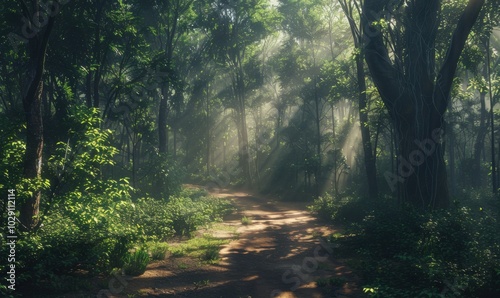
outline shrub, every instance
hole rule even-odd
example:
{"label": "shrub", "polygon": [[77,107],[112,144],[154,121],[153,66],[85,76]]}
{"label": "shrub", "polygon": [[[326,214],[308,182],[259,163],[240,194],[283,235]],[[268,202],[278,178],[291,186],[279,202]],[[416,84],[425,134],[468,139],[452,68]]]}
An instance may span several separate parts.
{"label": "shrub", "polygon": [[190,235],[193,232],[199,227],[215,221],[220,221],[224,215],[232,210],[230,203],[226,200],[215,198],[200,197],[199,199],[195,200],[185,197],[172,197],[166,206],[167,213],[172,222],[172,226],[176,234],[180,236]]}
{"label": "shrub", "polygon": [[142,275],[146,270],[147,265],[149,264],[150,258],[150,257],[147,251],[143,249],[140,249],[130,254],[126,257],[124,267],[123,267],[125,274],[135,276]]}
{"label": "shrub", "polygon": [[252,218],[250,217],[243,216],[241,220],[241,223],[244,225],[250,225],[252,222]]}
{"label": "shrub", "polygon": [[168,251],[169,253],[168,246],[166,245],[161,245],[161,243],[160,243],[156,245],[155,245],[150,249],[151,257],[154,260],[163,260],[166,258]]}
{"label": "shrub", "polygon": [[167,206],[167,202],[147,197],[138,199],[135,203],[136,209],[129,212],[124,219],[125,219],[132,225],[138,227],[140,235],[144,237],[144,241],[154,240],[163,241],[173,236],[175,232],[172,225],[172,219]]}
{"label": "shrub", "polygon": [[311,212],[315,213],[317,217],[330,221],[343,223],[348,222],[352,223],[362,221],[365,216],[373,209],[373,204],[358,198],[336,196],[326,193],[326,194],[315,199],[311,205],[307,207]]}
{"label": "shrub", "polygon": [[356,269],[360,271],[365,282],[365,291],[371,297],[453,297],[496,297],[500,292],[498,273],[500,269],[500,241],[498,233],[498,224],[495,218],[482,211],[472,212],[470,208],[463,207],[424,213],[420,211],[385,206],[385,208],[378,208],[369,213],[363,221],[351,227],[351,232],[349,236],[335,238],[344,248],[337,251],[357,251],[356,257],[359,261]]}
{"label": "shrub", "polygon": [[140,168],[137,175],[143,177],[139,182],[138,188],[152,197],[158,200],[167,199],[174,195],[177,195],[181,189],[183,178],[185,174],[182,168],[170,156],[153,151],[149,153],[150,158],[144,167]]}
{"label": "shrub", "polygon": [[219,246],[209,246],[202,255],[202,259],[203,261],[212,262],[219,260]]}
{"label": "shrub", "polygon": [[189,234],[197,229],[197,227],[209,221],[208,217],[203,211],[203,206],[196,204],[189,198],[180,197],[178,198],[171,198],[171,199],[166,206],[168,214],[172,221],[172,226],[176,234],[180,236],[190,235]]}
{"label": "shrub", "polygon": [[[42,197],[40,209],[40,227],[29,233],[21,233],[17,243],[16,266],[18,286],[23,288],[36,287],[48,290],[68,290],[74,283],[67,281],[74,278],[75,272],[93,274],[108,272],[112,267],[123,265],[123,257],[133,242],[137,241],[137,228],[122,220],[123,215],[131,212],[134,208],[130,198],[130,185],[126,179],[116,180],[110,179],[101,171],[105,166],[114,165],[113,156],[119,151],[110,144],[111,132],[100,128],[100,115],[98,110],[75,105],[68,108],[72,110],[65,122],[73,128],[67,134],[68,141],[51,144],[54,148],[52,155],[48,156],[41,183],[42,189]],[[20,150],[24,147],[24,142],[17,136],[11,135],[8,140],[10,145],[4,148],[9,149],[0,155],[1,168],[12,167],[9,159],[14,158],[17,164]],[[8,185],[18,191],[19,202],[31,190],[16,172],[9,172]],[[4,268],[6,259],[1,258],[0,268]],[[1,251],[7,246],[2,244]],[[3,179],[0,184],[5,184]]]}

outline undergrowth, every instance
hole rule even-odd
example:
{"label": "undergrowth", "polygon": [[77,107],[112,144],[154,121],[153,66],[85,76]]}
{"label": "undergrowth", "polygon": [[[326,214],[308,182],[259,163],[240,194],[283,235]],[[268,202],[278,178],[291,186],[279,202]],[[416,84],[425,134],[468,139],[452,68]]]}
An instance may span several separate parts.
{"label": "undergrowth", "polygon": [[498,215],[498,207],[487,199],[463,199],[461,204],[456,202],[449,210],[440,210],[429,212],[418,211],[408,207],[397,206],[389,201],[379,201],[377,206],[369,205],[358,199],[337,199],[331,196],[325,196],[316,200],[310,208],[318,215],[344,224],[346,231],[343,235],[332,235],[329,240],[339,245],[336,251],[339,256],[349,258],[351,267],[361,275],[364,291],[370,297],[398,298],[407,297],[454,297],[481,298],[500,297],[500,241]]}

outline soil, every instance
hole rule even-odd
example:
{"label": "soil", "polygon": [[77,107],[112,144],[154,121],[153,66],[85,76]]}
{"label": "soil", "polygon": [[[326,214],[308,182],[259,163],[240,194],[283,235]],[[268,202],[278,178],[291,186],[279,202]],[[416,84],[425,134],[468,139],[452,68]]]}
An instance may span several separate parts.
{"label": "soil", "polygon": [[[311,298],[334,297],[349,297],[353,298],[364,297],[361,290],[357,286],[359,280],[346,266],[344,261],[335,257],[335,248],[325,242],[322,237],[337,232],[334,228],[317,220],[306,210],[306,203],[283,202],[260,196],[254,196],[248,193],[219,190],[212,195],[232,199],[238,210],[224,221],[224,225],[233,226],[239,236],[221,249],[220,254],[221,259],[217,264],[211,265],[203,264],[198,260],[186,257],[178,258],[169,257],[165,260],[151,263],[143,275],[136,277],[121,277],[121,284],[115,280],[115,287],[124,290],[112,297],[152,297],[239,298],[298,297]],[[317,281],[330,279],[341,281],[337,286],[318,286]],[[228,232],[220,231],[213,236],[234,239],[234,235]],[[250,225],[243,225],[240,219],[244,216],[252,218]]]}

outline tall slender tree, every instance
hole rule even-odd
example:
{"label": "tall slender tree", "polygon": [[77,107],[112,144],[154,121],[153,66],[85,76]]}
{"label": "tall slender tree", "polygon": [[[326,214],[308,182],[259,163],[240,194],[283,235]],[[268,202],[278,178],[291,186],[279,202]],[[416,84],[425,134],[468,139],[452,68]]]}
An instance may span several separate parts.
{"label": "tall slender tree", "polygon": [[376,159],[372,146],[368,114],[368,103],[366,82],[365,75],[365,69],[363,53],[362,49],[363,45],[363,28],[360,21],[358,24],[355,17],[356,11],[359,15],[359,9],[360,5],[357,0],[339,0],[342,9],[348,21],[355,47],[356,53],[354,58],[356,66],[356,73],[358,92],[359,113],[363,152],[364,154],[364,162],[368,186],[369,197],[375,199],[378,195],[377,175],[376,166]]}
{"label": "tall slender tree", "polygon": [[[23,104],[26,121],[26,148],[24,156],[24,161],[23,174],[24,178],[36,180],[41,178],[42,166],[42,155],[44,144],[42,112],[42,95],[44,82],[43,77],[45,66],[45,59],[50,35],[54,25],[54,17],[43,11],[40,1],[36,0],[30,1],[21,1],[22,12],[26,30],[30,35],[26,44],[28,57],[26,77],[26,81],[22,95],[23,99]],[[41,189],[37,188],[21,205],[21,210],[20,221],[25,229],[30,230],[37,226],[41,195]]]}
{"label": "tall slender tree", "polygon": [[247,124],[247,113],[246,109],[248,92],[251,84],[255,83],[248,74],[248,70],[254,68],[251,64],[255,62],[252,58],[252,52],[251,48],[273,30],[272,26],[274,17],[267,1],[261,0],[246,1],[238,0],[236,1],[221,1],[209,2],[205,7],[207,18],[205,22],[205,26],[211,34],[213,49],[216,59],[226,67],[230,76],[232,95],[232,107],[234,111],[238,136],[238,155],[239,165],[243,173],[243,177],[248,185],[252,184],[250,165],[249,142]]}

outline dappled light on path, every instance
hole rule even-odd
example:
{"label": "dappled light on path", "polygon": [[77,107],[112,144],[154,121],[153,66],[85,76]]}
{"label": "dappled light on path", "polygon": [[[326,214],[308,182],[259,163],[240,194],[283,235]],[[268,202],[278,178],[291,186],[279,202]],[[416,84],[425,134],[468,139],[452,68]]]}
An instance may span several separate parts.
{"label": "dappled light on path", "polygon": [[[219,263],[212,265],[202,264],[198,261],[187,258],[172,258],[150,265],[144,275],[131,279],[126,293],[136,293],[150,297],[226,297],[230,298],[247,297],[259,298],[276,297],[284,298],[289,297],[319,298],[326,297],[362,297],[355,285],[355,279],[347,268],[335,258],[335,252],[319,239],[336,231],[319,222],[306,211],[306,203],[280,202],[243,193],[219,192],[216,196],[232,199],[238,211],[225,220],[224,225],[236,227],[237,238],[221,248]],[[331,289],[329,294],[323,289],[318,287],[316,280],[329,277],[341,276],[347,281],[343,288]],[[240,222],[243,216],[251,219],[251,223],[244,225]],[[184,264],[183,269],[179,269],[180,264]]]}

